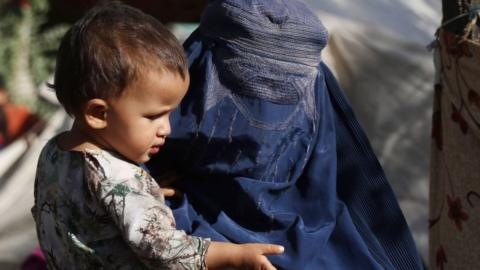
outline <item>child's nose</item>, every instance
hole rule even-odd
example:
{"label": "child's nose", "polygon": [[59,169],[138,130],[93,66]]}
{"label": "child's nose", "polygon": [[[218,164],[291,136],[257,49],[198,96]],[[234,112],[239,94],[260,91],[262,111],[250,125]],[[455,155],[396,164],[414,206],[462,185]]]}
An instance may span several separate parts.
{"label": "child's nose", "polygon": [[171,131],[170,123],[169,120],[167,120],[163,122],[157,130],[157,136],[160,137],[165,137],[170,135]]}

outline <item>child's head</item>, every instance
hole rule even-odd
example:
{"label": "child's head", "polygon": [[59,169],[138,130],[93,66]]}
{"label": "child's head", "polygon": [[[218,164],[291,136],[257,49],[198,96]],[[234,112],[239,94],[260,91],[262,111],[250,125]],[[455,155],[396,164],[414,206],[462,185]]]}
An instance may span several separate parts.
{"label": "child's head", "polygon": [[68,113],[75,116],[75,121],[83,123],[90,138],[101,147],[115,150],[129,159],[138,162],[146,162],[150,155],[158,151],[170,131],[168,116],[184,96],[189,82],[187,63],[182,47],[175,38],[160,22],[136,9],[117,2],[110,2],[91,10],[66,33],[60,45],[53,87],[60,102]]}
{"label": "child's head", "polygon": [[155,69],[177,73],[184,79],[188,72],[187,62],[182,48],[176,39],[159,21],[135,8],[116,2],[109,3],[93,8],[81,19],[73,25],[63,38],[58,52],[54,85],[57,97],[68,113],[72,115],[82,112],[82,106],[89,100],[95,98],[109,99],[120,96],[129,84],[135,81],[147,70]]}

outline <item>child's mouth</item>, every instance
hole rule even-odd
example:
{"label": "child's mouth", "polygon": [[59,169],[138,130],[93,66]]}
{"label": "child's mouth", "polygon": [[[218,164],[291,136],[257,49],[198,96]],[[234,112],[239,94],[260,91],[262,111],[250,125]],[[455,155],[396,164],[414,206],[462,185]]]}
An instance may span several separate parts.
{"label": "child's mouth", "polygon": [[150,149],[149,154],[153,155],[154,154],[158,153],[160,149],[160,146],[152,146]]}

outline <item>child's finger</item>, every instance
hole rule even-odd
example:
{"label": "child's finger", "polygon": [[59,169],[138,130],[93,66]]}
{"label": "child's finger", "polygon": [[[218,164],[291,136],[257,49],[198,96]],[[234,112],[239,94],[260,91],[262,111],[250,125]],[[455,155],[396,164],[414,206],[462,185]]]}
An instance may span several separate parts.
{"label": "child's finger", "polygon": [[276,269],[266,257],[262,258],[264,259],[261,267],[261,270],[276,270]]}
{"label": "child's finger", "polygon": [[270,255],[280,254],[284,252],[284,247],[280,245],[268,244],[256,244],[259,249],[261,254],[267,255],[272,254]]}

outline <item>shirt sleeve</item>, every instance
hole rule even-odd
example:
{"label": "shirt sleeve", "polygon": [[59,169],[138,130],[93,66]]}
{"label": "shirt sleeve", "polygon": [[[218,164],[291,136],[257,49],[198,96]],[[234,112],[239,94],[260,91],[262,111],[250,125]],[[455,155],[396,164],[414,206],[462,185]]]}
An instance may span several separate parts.
{"label": "shirt sleeve", "polygon": [[[110,215],[120,231],[125,241],[137,256],[148,268],[155,269],[206,269],[205,257],[210,241],[202,238],[187,235],[184,231],[175,229],[175,222],[171,210],[164,202],[164,198],[158,185],[144,170],[132,164],[125,163],[119,168],[109,168],[116,175],[122,175],[122,177],[109,177],[95,155],[86,154],[86,164],[85,175],[91,193]],[[126,169],[125,164],[130,167]],[[124,170],[124,173],[119,170]]]}

